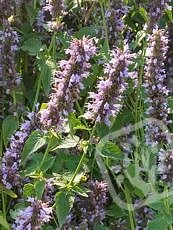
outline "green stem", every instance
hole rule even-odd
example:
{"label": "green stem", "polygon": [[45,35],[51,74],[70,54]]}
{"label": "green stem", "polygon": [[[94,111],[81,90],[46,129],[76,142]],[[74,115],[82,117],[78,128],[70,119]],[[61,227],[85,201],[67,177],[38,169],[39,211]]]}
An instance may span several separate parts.
{"label": "green stem", "polygon": [[101,11],[103,21],[103,25],[105,32],[105,40],[107,48],[107,52],[109,49],[109,41],[107,28],[105,15],[104,10],[104,9],[103,5],[102,0],[99,0]]}
{"label": "green stem", "polygon": [[128,211],[130,223],[131,230],[134,230],[135,228],[134,218],[133,215],[133,211],[131,210],[132,202],[131,198],[128,191],[127,187],[124,185],[125,188],[124,191],[127,204]]}
{"label": "green stem", "polygon": [[2,201],[3,211],[3,215],[6,220],[6,196],[2,191]]}
{"label": "green stem", "polygon": [[86,151],[84,151],[81,158],[79,163],[73,175],[73,176],[68,185],[71,186],[73,184],[74,180],[75,179],[77,175],[80,170],[83,163],[83,161],[86,155]]}
{"label": "green stem", "polygon": [[50,137],[47,148],[46,149],[45,153],[42,160],[40,165],[39,166],[40,170],[43,165],[49,153],[51,145],[51,137]]}
{"label": "green stem", "polygon": [[37,1],[38,0],[34,0],[33,4],[33,8],[36,9]]}
{"label": "green stem", "polygon": [[33,111],[35,111],[35,106],[37,103],[40,91],[41,87],[41,74],[38,79],[36,93],[33,105],[32,110]]}

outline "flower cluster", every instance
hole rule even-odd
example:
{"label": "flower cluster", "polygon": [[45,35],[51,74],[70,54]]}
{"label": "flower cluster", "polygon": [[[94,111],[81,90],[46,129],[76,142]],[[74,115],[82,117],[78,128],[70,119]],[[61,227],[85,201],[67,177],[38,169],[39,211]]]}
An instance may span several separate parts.
{"label": "flower cluster", "polygon": [[28,116],[29,120],[25,120],[21,125],[20,130],[15,133],[10,139],[9,147],[6,150],[2,159],[2,164],[1,169],[2,179],[1,177],[2,182],[7,189],[10,189],[16,186],[19,186],[21,181],[20,180],[19,170],[19,166],[21,154],[24,144],[34,127],[35,115],[34,113],[29,113]]}
{"label": "flower cluster", "polygon": [[17,50],[18,49],[17,44],[19,42],[19,38],[17,32],[12,29],[9,24],[7,20],[5,23],[4,21],[4,27],[2,31],[0,31],[0,87],[1,87],[6,90],[6,93],[8,93],[16,87],[20,82],[21,78],[19,74],[17,72],[15,66],[15,53]]}
{"label": "flower cluster", "polygon": [[165,150],[161,149],[159,152],[158,157],[158,170],[161,176],[162,180],[164,180],[164,181],[172,183],[173,181],[173,150]]}
{"label": "flower cluster", "polygon": [[[146,52],[146,57],[147,55],[146,61],[144,81],[144,86],[147,94],[147,98],[145,101],[148,107],[146,111],[147,116],[151,119],[155,119],[156,121],[154,125],[153,122],[149,122],[146,128],[146,142],[152,146],[153,146],[159,143],[165,143],[169,142],[166,132],[163,132],[164,127],[170,122],[168,119],[168,112],[169,112],[167,100],[167,96],[169,92],[164,83],[166,76],[164,67],[164,63],[166,56],[168,40],[165,35],[165,31],[157,28],[152,31],[154,32],[148,37],[148,46]],[[158,120],[158,125],[156,124]]]}
{"label": "flower cluster", "polygon": [[116,1],[112,1],[110,8],[106,11],[105,15],[107,23],[108,32],[109,42],[110,47],[117,46],[118,44],[119,39],[120,39],[119,35],[123,30],[125,26],[123,19],[123,17],[127,14],[128,10],[128,7],[123,5],[122,1],[118,1],[120,0]]}
{"label": "flower cluster", "polygon": [[136,222],[136,226],[135,230],[147,230],[148,228],[147,226],[149,222],[150,221],[154,219],[154,214],[155,214],[153,210],[149,207],[145,206],[140,207],[139,209],[138,204],[139,203],[140,205],[140,201],[138,200],[136,200],[134,205],[135,209],[135,216]]}
{"label": "flower cluster", "polygon": [[100,80],[100,81],[97,86],[97,93],[91,92],[89,98],[90,96],[91,100],[86,106],[87,106],[87,111],[84,115],[86,119],[90,119],[96,122],[101,123],[101,122],[107,124],[105,125],[110,125],[111,123],[111,117],[115,118],[119,112],[122,106],[122,100],[124,91],[127,89],[127,78],[131,77],[128,71],[128,65],[129,65],[131,61],[130,61],[134,55],[130,54],[129,50],[127,46],[125,46],[124,51],[121,50],[117,48],[111,52],[111,60],[106,65],[104,69],[104,72],[106,76],[104,80]]}
{"label": "flower cluster", "polygon": [[41,227],[46,223],[47,223],[51,220],[52,208],[47,205],[47,203],[43,203],[42,201],[38,200],[35,198],[28,198],[28,202],[30,202],[30,205],[26,208],[23,210],[19,211],[18,215],[13,226],[13,229],[16,230],[37,230],[42,229]]}
{"label": "flower cluster", "polygon": [[49,29],[58,31],[62,29],[63,23],[61,22],[61,18],[65,13],[64,8],[64,4],[65,4],[64,0],[47,0],[41,2],[41,9],[38,14],[37,22],[37,26],[42,28],[43,24],[47,23]]}
{"label": "flower cluster", "polygon": [[63,124],[69,113],[73,111],[73,104],[79,97],[80,92],[83,88],[83,82],[82,84],[83,79],[89,77],[89,71],[90,65],[89,61],[93,56],[96,52],[96,47],[93,40],[88,38],[83,37],[81,40],[74,39],[71,43],[69,48],[65,52],[70,56],[69,60],[63,60],[59,62],[59,70],[56,74],[54,78],[53,92],[50,96],[50,100],[48,103],[47,109],[41,111],[41,115],[40,120],[45,128],[55,127],[56,130],[62,130]]}
{"label": "flower cluster", "polygon": [[105,217],[105,206],[108,200],[107,193],[108,192],[107,187],[107,183],[103,181],[99,182],[100,181],[95,181],[91,180],[87,182],[87,188],[91,191],[87,193],[88,197],[77,196],[74,201],[74,205],[71,212],[68,216],[64,225],[62,229],[66,230],[70,230],[72,226],[77,227],[74,229],[93,229],[94,224],[103,221]]}
{"label": "flower cluster", "polygon": [[170,4],[171,0],[156,0],[152,1],[149,1],[149,20],[148,27],[151,32],[155,28],[158,23],[158,22],[163,15],[165,10],[168,9],[170,9],[169,2]]}
{"label": "flower cluster", "polygon": [[43,202],[47,203],[51,204],[53,201],[54,190],[53,181],[52,179],[47,179],[45,185],[45,189],[43,194],[42,201],[45,201]]}

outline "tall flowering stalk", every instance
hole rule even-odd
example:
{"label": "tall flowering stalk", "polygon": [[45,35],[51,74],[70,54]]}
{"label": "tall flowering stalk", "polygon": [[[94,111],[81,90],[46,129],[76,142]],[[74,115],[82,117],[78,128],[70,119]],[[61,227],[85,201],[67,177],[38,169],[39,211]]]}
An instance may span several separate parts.
{"label": "tall flowering stalk", "polygon": [[97,123],[104,123],[107,125],[111,125],[111,118],[115,118],[119,112],[122,107],[122,103],[123,95],[124,91],[126,90],[128,85],[126,81],[129,76],[130,78],[130,74],[128,71],[128,67],[131,62],[131,60],[134,55],[130,54],[129,50],[127,46],[125,46],[123,51],[118,48],[111,52],[111,60],[105,66],[104,70],[105,76],[104,80],[100,80],[97,86],[97,93],[91,92],[89,96],[92,100],[86,105],[87,111],[84,115],[86,119],[89,119]]}
{"label": "tall flowering stalk", "polygon": [[[145,101],[148,107],[146,111],[147,116],[156,120],[160,121],[162,126],[169,124],[168,115],[169,111],[167,99],[167,96],[169,92],[164,83],[166,76],[164,67],[164,63],[166,56],[168,40],[164,30],[156,28],[154,29],[152,34],[148,36],[148,46],[146,52],[146,57],[147,55],[146,61],[144,81],[144,86],[147,94],[147,98]],[[166,143],[170,141],[167,137],[167,133],[163,131],[161,126],[153,123],[148,125],[146,128],[146,142],[151,145],[155,145],[159,143]]]}
{"label": "tall flowering stalk", "polygon": [[172,174],[173,168],[173,150],[170,149],[168,150],[161,149],[158,154],[158,171],[160,175],[162,180],[166,182],[172,183],[173,181],[173,172]]}
{"label": "tall flowering stalk", "polygon": [[63,60],[59,62],[59,70],[54,78],[53,92],[50,96],[50,100],[48,103],[47,109],[41,111],[41,122],[45,128],[55,127],[56,130],[62,130],[64,121],[67,117],[69,113],[73,111],[73,105],[76,100],[79,99],[80,91],[84,88],[83,83],[83,79],[89,77],[89,70],[91,66],[89,61],[93,56],[96,52],[96,47],[93,40],[88,38],[83,37],[81,40],[74,39],[71,43],[69,48],[65,52],[70,56],[69,60]]}
{"label": "tall flowering stalk", "polygon": [[28,201],[30,204],[28,207],[23,210],[19,211],[18,215],[15,221],[15,224],[12,226],[14,230],[37,230],[42,229],[42,226],[46,223],[47,223],[51,220],[52,208],[48,204],[36,199],[37,198],[29,198]]}
{"label": "tall flowering stalk", "polygon": [[0,87],[2,88],[2,92],[4,89],[6,93],[10,93],[16,86],[18,86],[21,80],[21,78],[19,74],[17,73],[15,63],[15,53],[18,49],[17,44],[19,42],[19,38],[17,32],[12,29],[9,24],[8,21],[4,21],[4,27],[2,31],[0,31]]}
{"label": "tall flowering stalk", "polygon": [[67,229],[71,229],[71,227],[75,227],[75,229],[93,229],[95,223],[99,223],[105,219],[105,207],[107,203],[108,199],[107,193],[108,191],[106,182],[102,181],[100,182],[91,180],[87,182],[87,188],[91,191],[87,193],[88,197],[77,196],[74,202],[74,205],[71,212],[68,216],[66,220],[66,222],[62,228],[62,229],[66,230]]}
{"label": "tall flowering stalk", "polygon": [[65,4],[64,0],[44,0],[46,1],[41,1],[41,9],[39,12],[37,20],[37,26],[42,28],[43,24],[47,23],[49,29],[58,31],[62,29],[63,24],[61,21],[61,19],[65,12],[64,10]]}
{"label": "tall flowering stalk", "polygon": [[10,189],[17,186],[21,186],[21,180],[20,176],[19,171],[20,170],[19,165],[21,157],[22,150],[24,146],[26,140],[30,134],[34,127],[35,115],[34,113],[29,113],[28,116],[29,120],[25,120],[21,125],[20,130],[15,133],[10,139],[9,147],[6,150],[2,159],[1,174],[2,179],[1,177],[2,182],[7,189]]}
{"label": "tall flowering stalk", "polygon": [[111,0],[111,5],[109,9],[108,8],[105,14],[106,19],[107,23],[108,32],[109,42],[110,47],[113,47],[119,45],[121,37],[120,35],[123,30],[124,30],[125,26],[123,19],[123,17],[127,14],[128,10],[128,7],[123,4],[123,1],[118,0],[113,0],[112,2]]}
{"label": "tall flowering stalk", "polygon": [[169,2],[170,4],[171,0],[156,0],[152,1],[149,1],[149,7],[148,5],[149,11],[149,20],[148,27],[151,32],[156,26],[163,15],[165,10],[170,9]]}

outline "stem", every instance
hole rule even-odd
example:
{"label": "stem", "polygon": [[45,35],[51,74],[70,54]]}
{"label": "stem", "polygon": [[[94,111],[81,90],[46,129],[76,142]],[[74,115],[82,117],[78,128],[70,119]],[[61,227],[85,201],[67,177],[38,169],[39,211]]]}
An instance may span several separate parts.
{"label": "stem", "polygon": [[37,85],[36,93],[33,105],[32,110],[33,112],[35,110],[35,106],[37,103],[40,91],[41,85],[41,75],[40,75],[38,80]]}
{"label": "stem", "polygon": [[33,4],[33,8],[36,9],[37,0],[34,0]]}
{"label": "stem", "polygon": [[3,210],[3,215],[6,220],[6,196],[2,191],[2,204],[3,208],[2,206]]}
{"label": "stem", "polygon": [[79,163],[76,169],[72,178],[69,183],[69,185],[72,185],[74,181],[75,178],[80,170],[84,159],[86,155],[86,151],[84,151],[81,158]]}
{"label": "stem", "polygon": [[125,184],[124,187],[125,187],[124,191],[126,199],[128,211],[130,223],[131,230],[134,230],[135,229],[135,225],[134,221],[133,212],[131,209],[132,203],[132,201],[127,188]]}
{"label": "stem", "polygon": [[105,15],[103,5],[102,0],[99,0],[100,5],[101,9],[101,12],[103,21],[103,25],[105,32],[105,40],[107,48],[107,52],[109,49],[109,41],[107,28],[106,23]]}
{"label": "stem", "polygon": [[42,160],[40,165],[39,167],[41,170],[41,168],[45,161],[47,157],[50,150],[51,142],[51,137],[50,137],[47,148],[46,149],[45,153]]}

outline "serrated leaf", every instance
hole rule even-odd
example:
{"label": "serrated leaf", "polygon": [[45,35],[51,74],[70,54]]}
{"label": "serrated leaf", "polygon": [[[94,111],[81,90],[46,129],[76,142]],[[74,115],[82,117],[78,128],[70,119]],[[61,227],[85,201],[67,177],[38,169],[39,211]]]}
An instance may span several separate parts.
{"label": "serrated leaf", "polygon": [[37,199],[41,200],[45,187],[45,182],[46,184],[45,180],[41,180],[39,181],[38,181],[34,184],[36,196],[37,196]]}
{"label": "serrated leaf", "polygon": [[68,118],[69,122],[69,124],[71,132],[73,132],[73,130],[91,130],[91,129],[87,127],[83,124],[82,123],[80,120],[81,119],[76,118],[75,114],[74,113],[70,113]]}
{"label": "serrated leaf", "polygon": [[84,197],[88,197],[87,192],[89,192],[91,191],[83,187],[75,186],[74,188],[73,186],[73,191],[80,195]]}
{"label": "serrated leaf", "polygon": [[40,73],[43,85],[44,91],[47,97],[49,93],[50,92],[51,80],[54,73],[56,67],[55,67],[54,63],[51,59],[47,59],[47,60],[43,58],[39,59],[37,59],[37,63]]}
{"label": "serrated leaf", "polygon": [[24,41],[24,43],[21,48],[23,49],[21,50],[27,51],[29,55],[33,56],[38,55],[43,48],[42,43],[36,38],[29,38],[28,40]]}
{"label": "serrated leaf", "polygon": [[57,149],[66,149],[75,147],[79,142],[79,140],[80,140],[78,136],[73,136],[73,137],[69,135],[70,136],[68,136],[64,139],[63,139],[59,145],[52,150],[53,151],[55,151]]}
{"label": "serrated leaf", "polygon": [[32,26],[37,17],[37,10],[33,8],[34,7],[30,4],[25,3],[25,7],[29,17],[30,21],[30,26]]}
{"label": "serrated leaf", "polygon": [[24,147],[21,161],[21,164],[24,164],[29,156],[33,153],[37,151],[39,149],[46,144],[46,140],[42,133],[39,131],[34,131],[29,137],[26,142]]}
{"label": "serrated leaf", "polygon": [[152,221],[151,220],[148,224],[148,228],[146,229],[151,230],[167,230],[169,225],[172,223],[172,217],[168,215],[160,214],[162,215],[158,215],[156,219]]}
{"label": "serrated leaf", "polygon": [[65,192],[59,192],[56,194],[55,205],[56,209],[56,213],[60,227],[64,224],[68,214],[69,214],[70,211],[73,205],[74,199],[75,198],[71,196],[66,194]]}
{"label": "serrated leaf", "polygon": [[119,146],[116,146],[113,142],[109,141],[104,145],[104,146],[101,152],[101,155],[104,157],[108,157],[118,159],[122,159],[124,156],[122,152],[118,147]]}
{"label": "serrated leaf", "polygon": [[35,191],[34,185],[30,183],[29,183],[25,185],[23,189],[23,193],[25,197],[29,197],[33,195],[34,195]]}
{"label": "serrated leaf", "polygon": [[10,230],[11,229],[8,223],[3,216],[0,216],[0,225],[2,225],[5,229]]}
{"label": "serrated leaf", "polygon": [[6,148],[9,141],[9,139],[14,132],[16,131],[19,126],[19,124],[17,118],[11,115],[10,115],[8,116],[7,116],[3,122],[2,127],[2,131],[3,137],[4,145]]}

